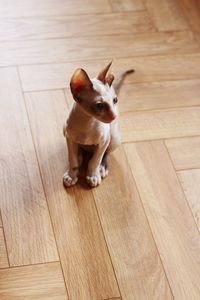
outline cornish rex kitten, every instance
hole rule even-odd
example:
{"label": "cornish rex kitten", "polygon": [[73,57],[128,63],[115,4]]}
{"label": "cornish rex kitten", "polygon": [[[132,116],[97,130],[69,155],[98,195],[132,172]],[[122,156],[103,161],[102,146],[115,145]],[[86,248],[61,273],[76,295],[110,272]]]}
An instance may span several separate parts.
{"label": "cornish rex kitten", "polygon": [[134,70],[130,70],[123,73],[116,82],[117,83],[113,84],[114,77],[111,73],[107,75],[111,62],[106,68],[102,70],[96,78],[90,79],[87,74],[83,69],[77,69],[71,78],[70,87],[75,102],[68,117],[66,124],[63,129],[64,136],[66,137],[68,147],[69,163],[69,168],[63,177],[63,182],[66,187],[72,186],[77,183],[79,169],[82,160],[81,155],[81,148],[88,150],[93,152],[93,156],[89,162],[86,179],[89,185],[94,187],[100,184],[102,179],[108,175],[107,157],[108,153],[114,150],[121,143],[119,127],[118,121],[117,94],[123,80],[127,74],[134,72]]}

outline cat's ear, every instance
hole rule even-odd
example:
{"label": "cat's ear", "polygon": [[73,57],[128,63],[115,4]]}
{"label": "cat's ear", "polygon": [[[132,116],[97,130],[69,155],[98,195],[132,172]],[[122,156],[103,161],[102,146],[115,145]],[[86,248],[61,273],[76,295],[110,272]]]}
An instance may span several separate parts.
{"label": "cat's ear", "polygon": [[114,75],[112,74],[108,74],[105,79],[105,83],[109,84],[109,86],[111,86],[114,79]]}
{"label": "cat's ear", "polygon": [[112,63],[112,61],[98,74],[97,79],[101,81],[102,83],[106,83],[106,76],[109,69]]}
{"label": "cat's ear", "polygon": [[74,73],[71,79],[70,84],[71,91],[73,96],[76,101],[80,101],[85,99],[86,98],[94,92],[93,85],[91,81],[86,72],[82,69],[77,69]]}

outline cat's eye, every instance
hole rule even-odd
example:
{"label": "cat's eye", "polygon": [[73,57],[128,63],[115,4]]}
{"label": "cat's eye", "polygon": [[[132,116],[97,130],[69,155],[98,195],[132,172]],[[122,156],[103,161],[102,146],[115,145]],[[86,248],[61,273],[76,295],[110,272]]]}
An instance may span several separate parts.
{"label": "cat's eye", "polygon": [[96,103],[95,106],[96,110],[100,111],[103,110],[104,106],[103,103],[99,102],[100,103]]}
{"label": "cat's eye", "polygon": [[118,101],[118,100],[116,96],[113,100],[113,102],[115,105]]}

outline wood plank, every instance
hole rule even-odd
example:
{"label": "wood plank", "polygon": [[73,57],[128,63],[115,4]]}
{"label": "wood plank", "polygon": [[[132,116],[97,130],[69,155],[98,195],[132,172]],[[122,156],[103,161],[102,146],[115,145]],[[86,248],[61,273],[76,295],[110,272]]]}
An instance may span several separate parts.
{"label": "wood plank", "polygon": [[[183,54],[181,55],[171,55],[159,56],[143,57],[121,58],[115,59],[113,63],[113,70],[116,77],[123,71],[131,67],[135,69],[135,73],[126,79],[126,83],[148,82],[166,80],[184,80],[198,78],[200,77],[200,54]],[[108,61],[109,60],[100,60],[96,59],[95,61],[79,61],[67,63],[61,63],[38,65],[34,65],[20,66],[19,69],[24,91],[33,91],[49,89],[53,89],[66,88],[69,84],[70,79],[75,69],[81,67],[88,71],[90,76],[96,76],[97,74]]]}
{"label": "wood plank", "polygon": [[118,297],[116,298],[102,299],[105,300],[121,300],[123,299]]}
{"label": "wood plank", "polygon": [[114,35],[118,34],[122,35],[145,32],[155,32],[155,28],[147,13],[144,11],[139,12],[123,13],[111,13],[91,15],[62,16],[58,16],[38,18],[32,18],[16,19],[0,19],[0,25],[1,31],[0,42],[19,40],[48,39],[56,38],[73,37],[95,36],[104,35]]}
{"label": "wood plank", "polygon": [[1,208],[0,210],[0,227],[3,227],[2,219],[1,212]]}
{"label": "wood plank", "polygon": [[48,16],[53,16],[77,14],[103,13],[111,11],[110,5],[107,0],[102,0],[101,2],[97,0],[84,0],[84,3],[80,0],[75,1],[71,0],[66,1],[64,0],[42,0],[44,1],[36,0],[28,0],[30,1],[22,0],[17,1],[13,0],[6,1],[8,0],[1,0],[1,18],[20,18],[25,17],[25,18],[29,17]]}
{"label": "wood plank", "polygon": [[12,68],[2,68],[0,71],[0,80],[1,84],[0,95],[0,135],[1,139],[0,156],[0,170],[1,210],[10,264],[12,266],[24,265],[58,260],[58,256],[45,197],[40,176],[36,157],[26,113],[18,79],[18,75],[16,69]]}
{"label": "wood plank", "polygon": [[[121,90],[118,98],[119,100],[119,104],[120,112],[128,112],[132,111],[134,112],[138,111],[159,109],[168,108],[196,106],[200,106],[200,80],[195,80],[168,81],[159,82],[143,83],[128,84],[124,84]],[[68,105],[70,106],[73,102],[70,89],[65,89],[65,94]]]}
{"label": "wood plank", "polygon": [[26,100],[33,134],[45,189],[58,246],[59,251],[64,274],[69,293],[70,299],[75,300],[79,299],[96,300],[116,297],[120,297],[114,273],[101,227],[93,198],[92,191],[84,186],[78,185],[73,188],[65,190],[62,184],[62,177],[67,167],[67,153],[65,140],[62,133],[62,128],[67,116],[67,108],[62,90],[49,92],[31,93],[26,95]]}
{"label": "wood plank", "polygon": [[114,57],[128,57],[133,56],[164,54],[197,52],[199,48],[198,44],[193,39],[192,33],[188,31],[181,32],[146,33],[134,35],[134,40],[132,35],[113,35],[112,38],[108,36],[70,38],[66,39],[55,39],[30,41],[6,42],[1,44],[0,53],[0,66],[27,64],[47,63],[54,62],[61,62],[92,59],[110,59]]}
{"label": "wood plank", "polygon": [[187,138],[174,139],[165,141],[167,147],[171,157],[176,170],[190,169],[195,168],[200,168],[200,150],[199,152],[200,146],[200,137],[185,137]]}
{"label": "wood plank", "polygon": [[176,1],[182,9],[186,18],[187,19],[190,26],[190,27],[194,33],[194,34],[195,37],[198,41],[200,45],[200,1],[198,0],[176,0]]}
{"label": "wood plank", "polygon": [[121,113],[120,120],[123,142],[139,141],[178,137],[199,135],[200,129],[200,107],[190,107],[188,108],[181,108],[161,110],[138,112],[133,112]]}
{"label": "wood plank", "polygon": [[109,2],[112,8],[112,11],[116,12],[120,12],[125,11],[125,12],[130,11],[135,11],[144,10],[145,8],[142,0],[109,0]]}
{"label": "wood plank", "polygon": [[67,300],[68,298],[66,292],[60,264],[55,262],[56,263],[51,263],[29,266],[19,267],[1,270],[0,271],[0,298],[3,300],[11,300],[21,299],[40,300],[38,299],[47,300]]}
{"label": "wood plank", "polygon": [[181,30],[188,29],[189,27],[181,8],[177,1],[171,0],[166,0],[162,1],[158,0],[144,0],[146,7],[154,22],[154,23],[159,31],[166,31]]}
{"label": "wood plank", "polygon": [[126,152],[144,207],[148,219],[170,284],[174,298],[178,300],[191,299],[200,299],[200,263],[200,244],[199,233],[177,177],[163,142],[158,141],[156,142],[148,142],[124,145]]}
{"label": "wood plank", "polygon": [[196,80],[167,81],[161,82],[142,83],[136,84],[125,84],[121,90],[119,97],[120,112],[157,109],[169,108],[187,106],[193,106],[200,105],[200,80],[198,79]]}
{"label": "wood plank", "polygon": [[199,230],[200,232],[200,200],[199,202],[200,196],[200,169],[195,169],[197,170],[189,170],[181,171],[177,172],[178,176],[183,187],[184,192],[186,196],[191,209],[195,220]]}
{"label": "wood plank", "polygon": [[5,268],[9,266],[8,259],[7,255],[5,242],[3,230],[4,229],[0,228],[0,268]]}
{"label": "wood plank", "polygon": [[113,153],[110,159],[110,174],[101,184],[98,188],[93,190],[93,192],[104,232],[115,270],[123,300],[144,299],[173,299],[153,238],[146,218],[141,203],[126,157],[122,147]]}

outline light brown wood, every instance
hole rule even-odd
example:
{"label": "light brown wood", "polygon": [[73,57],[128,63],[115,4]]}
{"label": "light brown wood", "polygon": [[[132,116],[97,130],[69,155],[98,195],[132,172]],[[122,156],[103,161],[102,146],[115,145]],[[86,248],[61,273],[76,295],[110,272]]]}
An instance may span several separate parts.
{"label": "light brown wood", "polygon": [[163,142],[158,141],[156,142],[149,142],[125,145],[126,152],[132,171],[134,177],[139,190],[146,214],[150,224],[156,244],[158,248],[175,299],[198,299],[200,296],[199,282],[200,284],[200,267],[199,262],[200,250],[200,244],[199,233],[175,172]]}
{"label": "light brown wood", "polygon": [[5,242],[3,230],[4,229],[0,228],[0,268],[5,268],[9,266],[8,259],[7,255]]}
{"label": "light brown wood", "polygon": [[[23,40],[48,39],[70,37],[76,37],[78,38],[86,36],[94,36],[105,35],[105,31],[107,35],[123,35],[144,32],[155,32],[155,28],[147,13],[144,11],[139,12],[123,13],[116,13],[96,14],[94,19],[94,15],[59,16],[38,18],[10,19],[1,19],[0,22],[1,33],[0,40],[2,42],[6,41]],[[77,24],[81,24],[81,26],[77,26]]]}
{"label": "light brown wood", "polygon": [[158,30],[161,31],[179,30],[188,29],[189,27],[181,8],[176,0],[166,0],[162,1],[158,0],[144,0],[144,4],[145,3],[149,13],[151,15],[154,22]]}
{"label": "light brown wood", "polygon": [[158,109],[188,106],[193,106],[200,105],[200,80],[195,80],[169,81],[135,84],[125,84],[121,90],[119,97],[120,110],[121,112],[132,111],[136,111]]}
{"label": "light brown wood", "polygon": [[2,223],[1,210],[0,211],[0,227],[4,226],[3,225]]}
{"label": "light brown wood", "polygon": [[159,139],[186,136],[191,136],[198,135],[200,131],[200,107],[191,107],[187,108],[183,108],[160,110],[149,111],[143,112],[134,112],[122,113],[120,119],[121,128],[123,140],[125,142],[138,141]]}
{"label": "light brown wood", "polygon": [[62,274],[61,268],[59,263],[49,263],[32,266],[28,266],[12,268],[8,269],[0,270],[0,299],[5,300],[27,299],[34,300],[66,300],[68,299]]}
{"label": "light brown wood", "polygon": [[145,215],[141,203],[126,157],[122,148],[119,148],[112,156],[110,160],[110,167],[111,171],[109,177],[105,179],[98,189],[94,189],[93,192],[107,243],[111,256],[122,296],[123,300],[144,299],[173,299],[154,241]]}
{"label": "light brown wood", "polygon": [[[148,82],[169,80],[200,79],[200,53],[197,54],[170,55],[158,56],[144,57],[122,58],[114,60],[112,69],[116,77],[125,70],[131,68],[135,68],[135,73],[126,78],[126,83]],[[87,61],[81,61],[67,63],[21,66],[19,68],[20,76],[22,80],[22,86],[24,91],[29,91],[53,89],[57,89],[69,87],[69,81],[75,69],[80,67],[85,69],[91,77],[94,77],[101,68],[108,63],[108,59],[103,60]]]}
{"label": "light brown wood", "polygon": [[190,170],[180,171],[178,172],[178,176],[183,187],[184,192],[186,196],[190,207],[194,216],[197,225],[200,232],[200,200],[199,202],[200,196],[200,169],[195,169],[197,170]]}
{"label": "light brown wood", "polygon": [[78,185],[71,189],[65,190],[62,184],[62,178],[67,166],[67,153],[65,140],[62,133],[62,128],[66,119],[67,111],[64,95],[61,91],[50,92],[46,92],[27,94],[26,99],[32,129],[43,180],[51,215],[60,254],[61,261],[70,299],[75,300],[80,299],[95,300],[116,297],[120,296],[113,269],[95,206],[91,190],[83,186]]}
{"label": "light brown wood", "polygon": [[36,157],[27,117],[21,92],[16,69],[12,68],[4,68],[0,70],[0,80],[1,84],[0,95],[0,104],[1,108],[0,127],[1,144],[0,151],[0,170],[1,210],[8,252],[10,265],[14,266],[59,260],[58,256],[48,210],[40,176]]}
{"label": "light brown wood", "polygon": [[[198,0],[40,0],[1,0],[0,5],[0,208],[2,216],[0,220],[0,300],[64,300],[155,300],[195,300],[200,299],[200,242],[199,238],[200,154],[200,5]],[[77,186],[66,190],[62,183],[62,176],[67,166],[67,147],[61,130],[73,101],[69,87],[70,78],[77,67],[85,69],[92,78],[113,59],[112,71],[116,78],[124,71],[134,67],[135,73],[127,77],[119,95],[121,127],[123,146],[111,154],[109,175],[98,188],[89,189],[82,172]]]}
{"label": "light brown wood", "polygon": [[[144,83],[124,84],[121,90],[118,98],[119,100],[119,104],[120,112],[127,112],[131,111],[135,112],[138,111],[158,109],[179,107],[200,106],[200,80],[181,80],[177,81],[162,81],[158,82]],[[73,102],[70,89],[65,89],[65,93],[67,102],[70,109],[70,106]]]}
{"label": "light brown wood", "polygon": [[200,168],[200,137],[188,137],[186,138],[182,138],[169,140],[165,141],[167,147],[171,157],[176,170],[190,169],[195,168]]}
{"label": "light brown wood", "polygon": [[200,45],[200,1],[198,0],[176,0],[176,1],[182,9],[187,20],[190,26],[190,27],[194,33],[194,35],[196,39],[199,43]]}
{"label": "light brown wood", "polygon": [[[138,35],[134,35],[134,40],[131,35],[113,35],[111,43],[111,36],[85,37],[62,39],[56,39],[32,41],[6,42],[1,44],[0,53],[0,66],[5,66],[25,64],[31,64],[57,62],[77,61],[78,60],[85,60],[93,58],[98,59],[111,59],[117,57],[125,57],[147,55],[178,53],[186,53],[197,52],[199,48],[198,44],[193,39],[192,33],[189,31],[185,31],[181,32],[146,33]],[[80,48],[81,50],[81,57],[80,54]]]}
{"label": "light brown wood", "polygon": [[103,13],[111,11],[111,8],[107,0],[102,0],[101,2],[98,0],[84,0],[83,4],[81,0],[72,1],[74,0],[41,0],[43,1],[37,0],[28,0],[30,1],[22,0],[17,1],[13,0],[2,0],[1,5],[1,14],[2,18],[15,18],[30,17],[41,16],[39,17],[47,16],[79,14],[99,13]]}
{"label": "light brown wood", "polygon": [[[116,297],[118,298],[113,298],[105,299],[106,300],[122,300],[122,298]],[[103,300],[104,300],[104,299],[103,299]]]}
{"label": "light brown wood", "polygon": [[129,11],[135,11],[144,10],[145,6],[144,8],[143,0],[113,0],[109,0],[109,2],[111,5],[112,9],[114,12]]}

